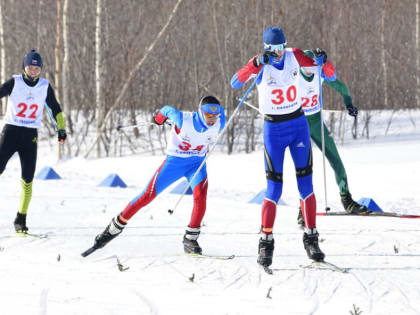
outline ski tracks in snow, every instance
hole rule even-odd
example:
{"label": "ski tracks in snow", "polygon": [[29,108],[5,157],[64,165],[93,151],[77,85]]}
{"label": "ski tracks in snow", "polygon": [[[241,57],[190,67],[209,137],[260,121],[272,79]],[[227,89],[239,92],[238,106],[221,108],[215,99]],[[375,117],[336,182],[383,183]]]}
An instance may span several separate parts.
{"label": "ski tracks in snow", "polygon": [[47,301],[49,290],[49,288],[44,288],[41,293],[39,303],[40,308],[39,313],[39,315],[47,315],[47,306],[48,302]]}

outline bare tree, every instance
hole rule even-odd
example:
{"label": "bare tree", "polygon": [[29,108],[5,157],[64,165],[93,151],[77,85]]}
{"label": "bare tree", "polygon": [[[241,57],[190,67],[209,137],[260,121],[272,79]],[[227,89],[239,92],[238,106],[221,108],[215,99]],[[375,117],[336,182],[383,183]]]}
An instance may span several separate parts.
{"label": "bare tree", "polygon": [[[1,83],[5,82],[6,78],[6,70],[5,66],[6,62],[4,35],[3,20],[3,16],[2,3],[0,3],[0,81]],[[6,111],[6,100],[4,97],[1,101],[0,105],[1,115],[4,115]]]}

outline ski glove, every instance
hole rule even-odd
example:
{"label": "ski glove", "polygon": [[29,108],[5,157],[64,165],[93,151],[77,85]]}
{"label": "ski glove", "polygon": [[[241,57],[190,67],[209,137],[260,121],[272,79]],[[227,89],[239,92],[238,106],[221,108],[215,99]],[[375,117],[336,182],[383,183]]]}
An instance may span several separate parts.
{"label": "ski glove", "polygon": [[161,114],[160,110],[156,110],[153,115],[152,118],[152,122],[158,125],[163,125],[166,121],[169,118]]}
{"label": "ski glove", "polygon": [[273,64],[274,62],[275,57],[272,55],[268,53],[263,53],[265,54],[260,54],[254,57],[253,62],[254,66],[257,68],[262,65],[269,64]]}
{"label": "ski glove", "polygon": [[58,141],[62,143],[66,140],[67,136],[66,131],[64,129],[60,129],[59,131],[58,129]]}
{"label": "ski glove", "polygon": [[326,52],[320,49],[321,48],[316,48],[313,52],[315,56],[315,60],[317,64],[317,65],[321,66],[325,64],[328,60]]}
{"label": "ski glove", "polygon": [[358,111],[357,107],[355,107],[351,104],[349,105],[346,106],[346,107],[349,115],[353,117],[357,117],[358,113]]}

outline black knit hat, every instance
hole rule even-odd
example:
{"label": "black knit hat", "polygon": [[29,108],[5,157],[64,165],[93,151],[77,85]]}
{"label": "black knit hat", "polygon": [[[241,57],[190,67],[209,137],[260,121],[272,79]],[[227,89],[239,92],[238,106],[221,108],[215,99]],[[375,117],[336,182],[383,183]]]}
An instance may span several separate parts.
{"label": "black knit hat", "polygon": [[39,66],[42,70],[43,64],[43,63],[41,55],[33,49],[29,52],[28,52],[24,58],[23,63],[23,68],[24,68],[31,65],[34,66]]}

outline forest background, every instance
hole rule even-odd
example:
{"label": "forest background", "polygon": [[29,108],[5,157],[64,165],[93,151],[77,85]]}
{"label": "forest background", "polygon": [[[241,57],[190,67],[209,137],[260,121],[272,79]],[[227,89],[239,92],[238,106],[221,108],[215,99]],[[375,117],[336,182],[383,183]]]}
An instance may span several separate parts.
{"label": "forest background", "polygon": [[[352,138],[369,137],[369,125],[379,111],[405,111],[409,112],[420,110],[420,93],[419,0],[377,0],[361,1],[321,0],[317,1],[295,0],[167,0],[163,1],[131,0],[114,1],[110,0],[0,0],[0,81],[5,83],[12,75],[21,73],[23,56],[31,49],[39,51],[45,61],[42,76],[49,80],[64,111],[69,135],[64,151],[67,156],[101,157],[131,154],[164,152],[168,127],[160,128],[145,124],[150,122],[153,111],[168,103],[182,110],[196,110],[199,99],[204,95],[213,94],[222,101],[229,119],[246,89],[236,91],[231,89],[230,80],[234,73],[253,56],[262,52],[262,31],[269,26],[278,26],[284,30],[289,48],[313,49],[319,47],[325,50],[336,67],[338,76],[350,89],[354,105],[360,109],[358,120],[348,117],[341,97],[330,88],[323,87],[323,100],[326,122],[337,139],[348,128],[352,128]],[[228,153],[256,151],[261,143],[261,118],[257,111],[245,106],[232,121],[221,142],[220,148]],[[44,139],[55,139],[55,129],[49,122],[39,136]],[[257,94],[255,90],[246,102],[257,106]],[[139,128],[116,130],[117,125],[128,126],[139,124]],[[2,98],[0,117],[5,112],[7,98]],[[384,133],[392,126],[392,113]]]}

